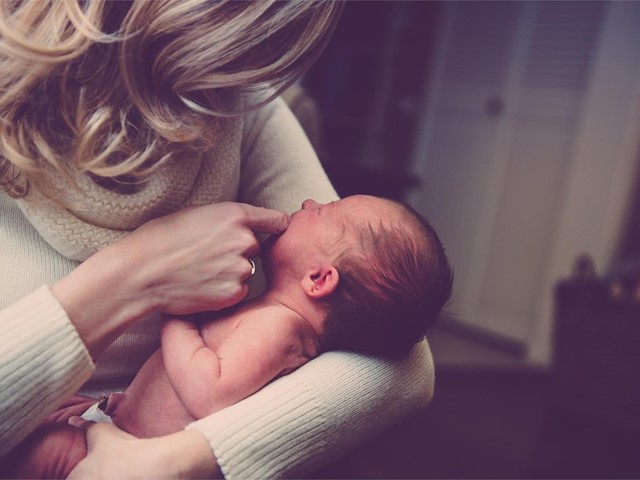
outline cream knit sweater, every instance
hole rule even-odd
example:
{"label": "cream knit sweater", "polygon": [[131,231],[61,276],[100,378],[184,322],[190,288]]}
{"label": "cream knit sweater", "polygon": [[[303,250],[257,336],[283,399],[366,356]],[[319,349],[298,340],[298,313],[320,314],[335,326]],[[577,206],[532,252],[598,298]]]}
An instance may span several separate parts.
{"label": "cream knit sweater", "polygon": [[[123,390],[144,361],[159,345],[157,315],[140,321],[119,338],[102,356],[95,367],[67,315],[46,287],[71,271],[82,260],[152,217],[175,211],[191,203],[237,200],[290,212],[296,210],[306,197],[328,202],[336,196],[296,120],[281,99],[257,112],[225,123],[221,142],[208,160],[188,166],[169,166],[139,196],[118,195],[87,183],[84,198],[69,197],[74,211],[62,211],[53,205],[33,201],[17,203],[0,192],[0,399],[0,455],[6,453],[67,397],[80,389],[90,394]],[[339,352],[325,354],[239,403],[188,426],[201,432],[209,441],[227,479],[298,477],[321,467],[429,402],[433,389],[433,373],[431,357],[426,341],[402,361],[390,361]]]}

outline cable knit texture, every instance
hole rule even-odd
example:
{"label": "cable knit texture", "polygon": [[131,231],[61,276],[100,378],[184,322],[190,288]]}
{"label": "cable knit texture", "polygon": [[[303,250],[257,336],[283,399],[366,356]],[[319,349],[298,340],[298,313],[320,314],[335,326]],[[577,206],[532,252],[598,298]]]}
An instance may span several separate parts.
{"label": "cable knit texture", "polygon": [[175,158],[161,166],[155,174],[136,192],[125,195],[98,186],[87,175],[76,175],[76,186],[60,175],[50,174],[51,181],[59,195],[59,202],[52,202],[36,192],[18,204],[31,223],[46,241],[65,257],[76,260],[84,260],[99,250],[119,239],[127,233],[151,219],[174,212],[193,204],[210,204],[235,198],[238,186],[239,172],[239,161],[228,162],[224,159],[238,159],[240,152],[242,125],[241,118],[220,119],[216,135],[226,141],[216,143],[215,148],[207,153],[206,158]]}
{"label": "cable knit texture", "polygon": [[[78,178],[79,189],[58,180],[65,208],[37,196],[18,203],[0,192],[0,337],[0,455],[12,448],[69,395],[81,387],[84,394],[124,390],[145,359],[159,346],[158,317],[151,316],[138,322],[109,347],[94,367],[83,344],[64,311],[46,286],[64,276],[95,251],[115,241],[147,220],[196,203],[200,204],[236,200],[289,212],[296,210],[304,199],[313,198],[323,203],[337,198],[298,123],[280,99],[257,112],[221,123],[218,146],[201,159],[179,159],[164,165],[142,190],[130,195],[117,194],[98,186],[86,178]],[[192,424],[189,428],[197,429],[208,439],[227,479],[297,477],[318,468],[429,402],[433,392],[433,371],[428,346],[423,342],[406,360],[388,361],[344,353],[325,354],[240,403]]]}

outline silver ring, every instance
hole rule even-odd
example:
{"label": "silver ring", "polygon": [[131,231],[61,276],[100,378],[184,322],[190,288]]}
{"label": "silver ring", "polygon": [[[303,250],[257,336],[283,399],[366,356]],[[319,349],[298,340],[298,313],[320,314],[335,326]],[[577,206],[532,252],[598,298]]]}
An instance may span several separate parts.
{"label": "silver ring", "polygon": [[252,259],[248,259],[248,261],[251,265],[251,270],[250,274],[248,278],[250,278],[255,274],[256,270],[256,266],[253,260]]}

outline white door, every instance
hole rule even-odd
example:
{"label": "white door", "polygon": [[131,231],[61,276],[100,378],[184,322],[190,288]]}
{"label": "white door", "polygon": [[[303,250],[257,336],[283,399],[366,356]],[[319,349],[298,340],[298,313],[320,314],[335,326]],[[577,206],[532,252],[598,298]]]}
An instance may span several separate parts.
{"label": "white door", "polygon": [[[522,344],[537,360],[546,361],[548,354],[553,278],[570,272],[557,272],[557,252],[563,236],[568,193],[580,175],[582,160],[575,156],[585,123],[594,90],[608,88],[598,84],[598,72],[605,63],[604,54],[614,35],[621,36],[619,21],[640,10],[634,3],[627,6],[596,2],[447,2],[426,106],[421,141],[416,147],[415,168],[424,185],[409,201],[432,222],[441,235],[455,269],[454,299],[449,311],[459,320]],[[626,46],[640,59],[640,28],[626,26]],[[631,94],[637,86],[638,60],[625,59],[626,67],[616,74],[631,76]],[[629,119],[628,103],[618,112],[608,112]],[[623,140],[619,132],[612,135]],[[569,257],[577,252],[564,252]]]}

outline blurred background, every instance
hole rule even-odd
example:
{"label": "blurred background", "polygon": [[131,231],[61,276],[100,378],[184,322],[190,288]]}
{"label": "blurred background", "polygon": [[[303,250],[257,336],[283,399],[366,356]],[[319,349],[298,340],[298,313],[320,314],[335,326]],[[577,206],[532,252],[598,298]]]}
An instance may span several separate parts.
{"label": "blurred background", "polygon": [[428,218],[439,233],[455,270],[454,299],[429,338],[436,366],[436,393],[430,408],[319,473],[318,477],[420,478],[640,478],[640,387],[640,182],[640,2],[520,2],[350,1],[324,54],[300,84],[288,91],[285,97],[307,131],[340,195],[368,193],[407,201]]}

